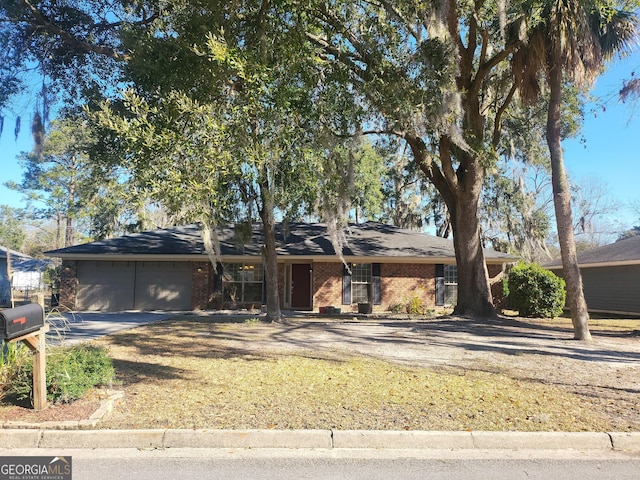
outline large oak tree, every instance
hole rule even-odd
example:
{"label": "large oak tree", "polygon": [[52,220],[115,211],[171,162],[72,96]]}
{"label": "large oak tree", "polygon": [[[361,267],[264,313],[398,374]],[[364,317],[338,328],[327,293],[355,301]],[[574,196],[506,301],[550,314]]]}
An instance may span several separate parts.
{"label": "large oak tree", "polygon": [[307,38],[317,47],[318,55],[326,65],[327,77],[337,75],[353,93],[354,101],[366,104],[370,117],[371,132],[399,137],[408,144],[414,162],[442,196],[450,215],[458,270],[458,298],[455,314],[494,316],[494,310],[480,234],[478,203],[487,171],[494,167],[501,145],[502,119],[514,98],[515,87],[507,71],[508,59],[518,46],[518,41],[509,42],[505,29],[518,27],[511,23],[519,6],[512,4],[513,12],[501,4],[488,1],[462,2],[451,0],[429,3],[410,0],[391,2],[384,0],[345,2],[337,0],[312,2]]}

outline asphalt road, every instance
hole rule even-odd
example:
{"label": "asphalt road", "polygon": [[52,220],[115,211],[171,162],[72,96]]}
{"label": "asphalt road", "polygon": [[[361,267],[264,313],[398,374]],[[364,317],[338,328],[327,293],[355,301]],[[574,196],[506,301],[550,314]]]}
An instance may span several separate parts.
{"label": "asphalt road", "polygon": [[144,480],[185,479],[283,480],[322,479],[386,480],[423,479],[534,480],[561,479],[565,480],[612,479],[620,480],[637,479],[640,468],[640,455],[630,455],[618,452],[582,451],[473,451],[429,450],[308,450],[194,449],[139,450],[125,449],[79,450],[13,450],[9,451],[0,449],[0,455],[48,455],[71,456],[73,463],[73,480],[110,480],[114,478]]}

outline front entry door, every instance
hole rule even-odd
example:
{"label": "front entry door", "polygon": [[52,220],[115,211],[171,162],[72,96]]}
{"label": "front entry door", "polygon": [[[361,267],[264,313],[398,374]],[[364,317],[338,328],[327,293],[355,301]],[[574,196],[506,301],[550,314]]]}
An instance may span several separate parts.
{"label": "front entry door", "polygon": [[311,264],[291,264],[291,307],[294,309],[311,309]]}

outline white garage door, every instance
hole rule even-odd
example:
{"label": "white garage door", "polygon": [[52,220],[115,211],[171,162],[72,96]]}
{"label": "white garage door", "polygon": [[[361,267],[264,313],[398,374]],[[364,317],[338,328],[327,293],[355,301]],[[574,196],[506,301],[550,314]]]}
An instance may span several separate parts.
{"label": "white garage door", "polygon": [[78,288],[76,300],[76,309],[83,310],[115,311],[130,310],[191,310],[191,264],[187,262],[124,262],[80,261],[77,268]]}

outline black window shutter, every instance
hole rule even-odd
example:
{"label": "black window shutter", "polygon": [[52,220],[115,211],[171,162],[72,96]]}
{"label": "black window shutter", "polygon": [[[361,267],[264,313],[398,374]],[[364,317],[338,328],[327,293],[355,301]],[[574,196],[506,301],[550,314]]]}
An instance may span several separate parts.
{"label": "black window shutter", "polygon": [[223,275],[223,264],[218,262],[215,268],[213,282],[213,293],[222,293],[223,289],[223,281],[222,283]]}
{"label": "black window shutter", "polygon": [[381,296],[381,263],[372,263],[372,300],[373,304],[379,305],[382,303]]}
{"label": "black window shutter", "polygon": [[351,305],[351,274],[347,266],[343,266],[343,273],[342,296],[342,305]]}
{"label": "black window shutter", "polygon": [[440,306],[444,305],[445,299],[444,264],[436,264],[436,279],[435,277],[436,283],[436,305]]}

